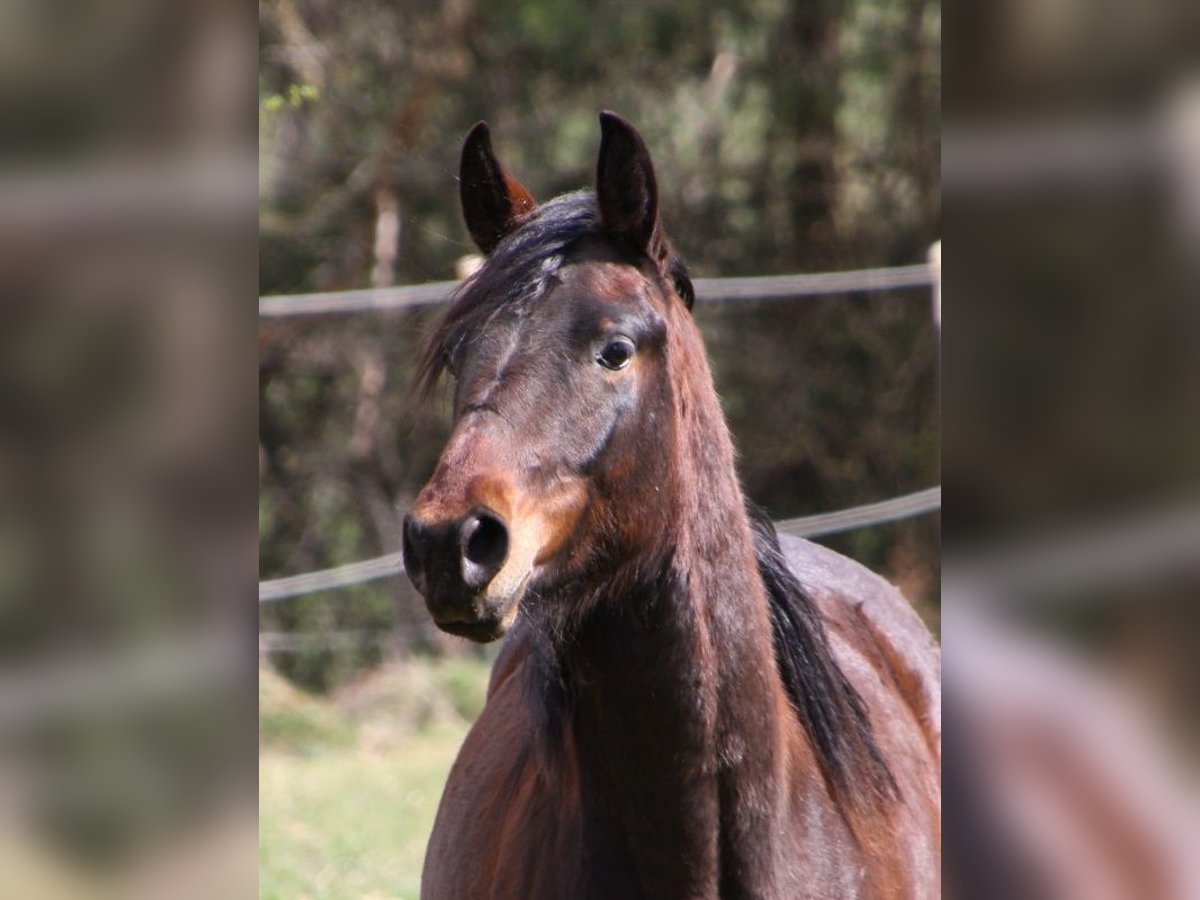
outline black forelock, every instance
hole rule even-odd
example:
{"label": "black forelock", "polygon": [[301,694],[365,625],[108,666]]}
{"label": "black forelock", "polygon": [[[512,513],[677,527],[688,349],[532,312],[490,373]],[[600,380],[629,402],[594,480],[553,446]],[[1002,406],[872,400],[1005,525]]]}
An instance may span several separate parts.
{"label": "black forelock", "polygon": [[544,295],[549,279],[563,264],[570,251],[583,240],[601,233],[600,217],[594,191],[578,191],[560,196],[539,206],[533,215],[516,230],[501,241],[487,260],[456,292],[449,310],[428,337],[416,375],[416,383],[420,393],[428,393],[437,382],[453,353],[499,311],[520,311],[529,308]]}

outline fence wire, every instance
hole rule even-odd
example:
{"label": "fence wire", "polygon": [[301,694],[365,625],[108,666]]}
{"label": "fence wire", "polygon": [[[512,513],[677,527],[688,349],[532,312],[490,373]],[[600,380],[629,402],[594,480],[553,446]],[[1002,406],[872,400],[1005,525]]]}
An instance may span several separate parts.
{"label": "fence wire", "polygon": [[[941,490],[939,486],[888,500],[821,514],[784,520],[776,523],[778,531],[800,537],[816,537],[858,528],[882,524],[934,511],[941,506]],[[273,602],[321,591],[348,587],[402,574],[404,570],[401,553],[394,553],[347,565],[259,582],[259,603]]]}
{"label": "fence wire", "polygon": [[[822,273],[737,278],[695,279],[693,283],[697,300],[704,302],[728,302],[802,298],[828,295],[929,287],[934,284],[934,272],[927,263],[906,266]],[[447,302],[460,284],[456,280],[395,287],[292,295],[279,295],[260,298],[259,316],[268,318],[322,314],[342,314],[422,307]]]}

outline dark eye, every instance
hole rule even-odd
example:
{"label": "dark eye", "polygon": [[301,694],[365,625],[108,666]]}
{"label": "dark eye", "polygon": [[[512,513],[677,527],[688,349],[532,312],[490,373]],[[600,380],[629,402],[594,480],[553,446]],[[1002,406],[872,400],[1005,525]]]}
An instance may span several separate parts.
{"label": "dark eye", "polygon": [[628,365],[634,354],[636,349],[632,340],[624,336],[619,336],[608,340],[597,355],[596,359],[598,363],[606,368],[614,371],[623,369]]}
{"label": "dark eye", "polygon": [[454,353],[448,349],[443,351],[441,361],[443,370],[448,373],[451,377],[457,377],[457,372],[455,364]]}

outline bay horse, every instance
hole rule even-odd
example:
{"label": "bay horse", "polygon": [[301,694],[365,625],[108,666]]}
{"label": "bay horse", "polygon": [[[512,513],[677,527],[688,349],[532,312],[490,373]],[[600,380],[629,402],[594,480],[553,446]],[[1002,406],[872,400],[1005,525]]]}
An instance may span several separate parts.
{"label": "bay horse", "polygon": [[423,867],[424,900],[567,898],[930,898],[939,892],[939,661],[933,640],[898,591],[859,565],[809,542],[778,538],[770,521],[746,503],[735,472],[734,451],[691,311],[694,289],[660,222],[655,171],[643,139],[625,119],[603,111],[596,191],[567,194],[540,205],[498,162],[484,122],[469,132],[461,158],[460,195],[468,230],[486,257],[428,340],[418,379],[427,393],[444,373],[454,377],[454,428],[438,464],[403,523],[404,567],[440,629],[484,643],[509,633],[492,670],[486,706],[465,740],[445,787]]}

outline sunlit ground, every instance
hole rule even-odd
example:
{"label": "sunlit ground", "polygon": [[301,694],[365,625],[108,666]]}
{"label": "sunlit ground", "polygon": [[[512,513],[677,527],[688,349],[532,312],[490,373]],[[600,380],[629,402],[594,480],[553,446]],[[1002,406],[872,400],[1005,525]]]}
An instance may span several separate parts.
{"label": "sunlit ground", "polygon": [[260,897],[265,898],[416,898],[425,847],[445,780],[458,748],[482,702],[489,663],[468,658],[395,663],[340,691],[330,701],[301,694],[268,669],[260,677]]}

